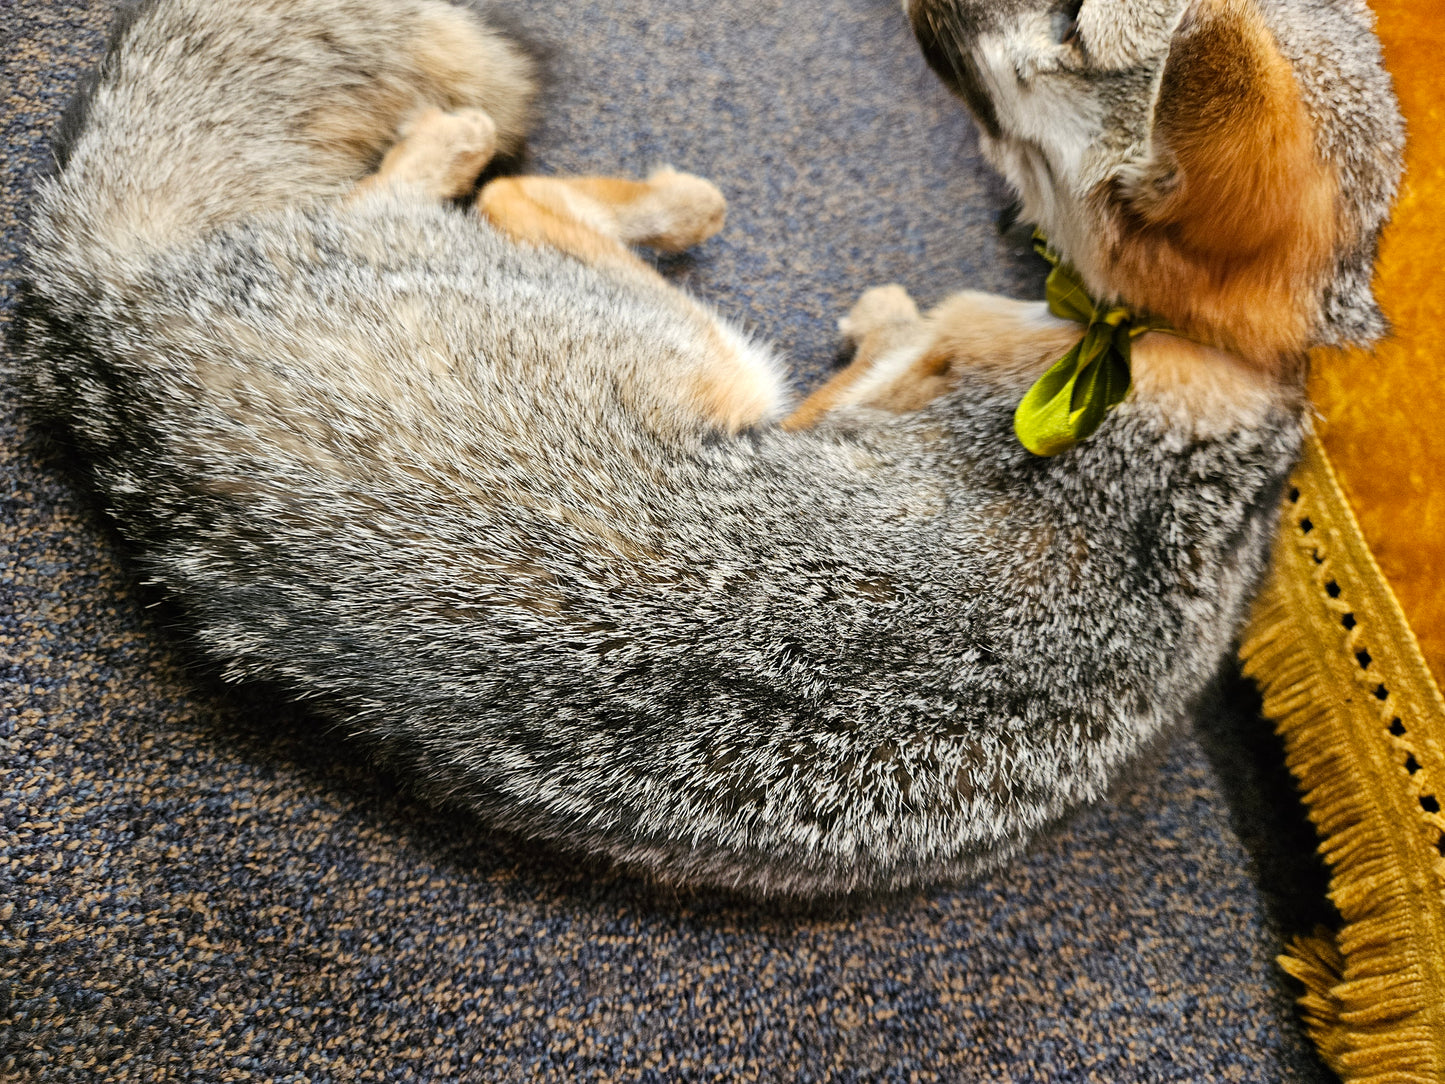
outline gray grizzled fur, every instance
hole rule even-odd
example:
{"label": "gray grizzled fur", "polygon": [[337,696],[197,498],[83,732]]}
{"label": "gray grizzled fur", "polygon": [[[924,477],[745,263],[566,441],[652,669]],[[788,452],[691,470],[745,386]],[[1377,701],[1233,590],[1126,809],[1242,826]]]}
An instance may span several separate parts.
{"label": "gray grizzled fur", "polygon": [[[1089,441],[1053,460],[1031,457],[1012,436],[1012,411],[1031,378],[993,370],[911,414],[849,407],[806,432],[764,424],[735,435],[676,407],[666,387],[704,351],[694,311],[665,293],[551,250],[512,244],[467,209],[398,196],[340,201],[423,104],[481,106],[497,120],[504,147],[521,138],[531,93],[528,61],[498,35],[474,31],[471,78],[440,86],[411,58],[422,27],[474,15],[427,0],[153,0],[134,13],[73,127],[63,169],[38,192],[19,345],[36,410],[64,423],[147,573],[185,605],[200,642],[235,677],[275,680],[375,744],[437,801],[466,806],[506,829],[603,856],[668,882],[723,885],[761,894],[884,889],[973,874],[1005,859],[1069,809],[1103,794],[1121,767],[1187,713],[1226,651],[1266,560],[1278,497],[1301,443],[1302,408],[1287,396],[1256,424],[1201,436],[1164,407],[1136,396]],[[1339,310],[1369,331],[1349,289]]]}

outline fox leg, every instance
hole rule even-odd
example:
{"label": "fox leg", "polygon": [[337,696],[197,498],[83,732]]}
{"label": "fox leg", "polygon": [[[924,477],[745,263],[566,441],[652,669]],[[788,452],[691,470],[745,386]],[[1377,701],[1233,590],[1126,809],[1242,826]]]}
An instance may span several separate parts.
{"label": "fox leg", "polygon": [[[588,263],[625,271],[652,289],[665,291],[698,319],[699,366],[673,375],[680,406],[733,433],[781,415],[786,397],[782,375],[774,361],[704,308],[686,297],[626,246],[639,243],[664,252],[680,251],[713,235],[724,225],[726,203],[720,192],[706,180],[663,168],[642,181],[603,177],[555,178],[529,176],[499,178],[485,185],[477,201],[480,213],[516,241],[555,247]],[[428,109],[406,127],[375,173],[356,185],[349,198],[356,200],[378,191],[413,191],[441,201],[467,194],[497,147],[496,127],[484,111]]]}
{"label": "fox leg", "polygon": [[955,387],[970,373],[985,367],[1033,378],[1072,346],[1081,333],[1077,324],[1050,316],[1043,302],[1024,302],[975,291],[957,293],[923,316],[901,286],[891,285],[867,290],[840,324],[844,336],[858,345],[855,360],[806,398],[782,424],[788,429],[810,428],[832,410],[849,405],[863,405],[898,412],[918,409]]}
{"label": "fox leg", "polygon": [[436,200],[457,198],[469,192],[495,151],[497,144],[496,126],[484,110],[464,109],[448,112],[433,108],[425,111],[403,128],[400,139],[387,151],[377,171],[360,181],[350,193],[353,201],[378,190],[418,190]]}
{"label": "fox leg", "polygon": [[701,178],[663,168],[642,181],[608,177],[559,178],[530,176],[499,178],[487,184],[478,200],[479,211],[514,240],[550,245],[588,262],[655,276],[655,272],[629,250],[628,245],[643,245],[664,252],[677,252],[704,241],[723,227],[726,201],[714,186]]}
{"label": "fox leg", "polygon": [[892,352],[904,351],[921,342],[925,333],[922,318],[916,305],[903,287],[892,284],[867,290],[838,324],[845,340],[856,347],[853,359],[805,399],[783,422],[784,429],[808,429],[830,411],[842,406],[866,401],[868,377],[882,357]]}
{"label": "fox leg", "polygon": [[479,212],[497,228],[519,243],[553,247],[593,266],[624,272],[646,290],[664,291],[671,304],[691,313],[696,321],[696,365],[667,374],[668,390],[678,398],[679,406],[732,434],[777,418],[784,412],[787,398],[782,370],[770,353],[753,345],[714,313],[678,290],[628,247],[640,244],[664,252],[677,252],[713,236],[723,225],[727,205],[721,193],[705,179],[663,168],[641,181],[608,177],[503,177],[487,183],[478,199]]}

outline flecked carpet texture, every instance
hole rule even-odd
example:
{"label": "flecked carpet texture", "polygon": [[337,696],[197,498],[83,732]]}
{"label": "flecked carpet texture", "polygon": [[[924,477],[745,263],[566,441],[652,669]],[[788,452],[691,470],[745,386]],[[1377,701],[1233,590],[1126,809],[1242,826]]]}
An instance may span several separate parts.
{"label": "flecked carpet texture", "polygon": [[[263,689],[226,687],[188,656],[175,615],[133,581],[105,523],[16,409],[7,371],[0,438],[0,1079],[8,1081],[906,1081],[1315,1082],[1328,1080],[1294,1019],[1294,989],[1272,961],[1285,936],[1322,920],[1323,878],[1275,740],[1237,678],[1228,674],[1194,726],[1103,804],[1076,817],[1012,867],[978,884],[804,909],[673,894],[564,860],[419,805],[362,754]],[[1037,297],[1043,273],[1023,244],[998,234],[993,221],[1007,196],[979,160],[970,121],[924,69],[894,0],[516,0],[516,18],[552,51],[552,84],[530,161],[540,171],[642,172],[663,161],[712,177],[732,199],[729,227],[694,256],[667,261],[667,273],[784,346],[806,385],[835,360],[835,320],[865,286],[898,280],[928,303],[963,285]],[[109,6],[68,0],[0,0],[5,166],[0,211],[4,320],[13,302],[25,196],[47,160],[49,132],[82,70],[98,57]]]}

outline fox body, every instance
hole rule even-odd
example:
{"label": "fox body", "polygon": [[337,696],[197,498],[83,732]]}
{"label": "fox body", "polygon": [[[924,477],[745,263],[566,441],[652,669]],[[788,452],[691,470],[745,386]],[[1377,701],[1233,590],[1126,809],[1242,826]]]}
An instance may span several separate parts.
{"label": "fox body", "polygon": [[[522,139],[533,94],[531,62],[482,16],[435,0],[153,0],[130,10],[64,135],[58,172],[37,193],[18,341],[35,409],[64,425],[146,572],[184,604],[200,643],[233,677],[275,680],[371,742],[437,800],[471,808],[501,827],[609,858],[664,881],[793,894],[887,888],[972,874],[1003,860],[1067,810],[1104,793],[1118,769],[1184,716],[1218,667],[1265,564],[1278,499],[1305,426],[1297,360],[1306,345],[1378,333],[1365,277],[1398,158],[1398,121],[1368,33],[1340,43],[1369,75],[1339,92],[1361,131],[1383,148],[1362,181],[1331,164],[1320,103],[1302,95],[1309,155],[1330,178],[1332,232],[1287,284],[1289,337],[1234,340],[1192,309],[1150,301],[1192,336],[1145,335],[1136,348],[1135,390],[1090,440],[1053,459],[1033,457],[1013,438],[1013,410],[1027,387],[1082,331],[1034,305],[963,293],[924,317],[897,287],[869,291],[843,323],[858,359],[799,405],[789,401],[779,358],[637,261],[627,242],[679,249],[721,227],[723,201],[705,181],[664,170],[643,181],[502,177],[460,203],[490,154]],[[1241,7],[1085,0],[1101,21],[1155,11],[1134,52],[1097,79],[1140,100],[1122,120],[1080,94],[1059,127],[1137,125],[1085,186],[1055,164],[1060,193],[1040,194],[1051,149],[1020,130],[971,49],[1032,25],[1029,4],[923,4],[911,12],[931,58],[972,104],[1000,161],[1032,163],[1015,182],[1101,296],[1124,293],[1099,250],[1155,228],[1116,217],[1075,240],[1070,192],[1149,180],[1150,128],[1170,112],[1171,42]]]}

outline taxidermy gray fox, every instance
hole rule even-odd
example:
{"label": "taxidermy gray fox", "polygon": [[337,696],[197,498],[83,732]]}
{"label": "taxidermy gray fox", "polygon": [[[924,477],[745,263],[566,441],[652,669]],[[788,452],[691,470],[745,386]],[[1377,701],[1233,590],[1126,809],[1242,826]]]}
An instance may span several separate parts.
{"label": "taxidermy gray fox", "polygon": [[857,359],[805,400],[791,402],[778,356],[669,284],[627,246],[684,249],[722,227],[725,201],[707,181],[665,169],[645,179],[500,177],[471,194],[488,159],[522,140],[534,91],[531,61],[481,14],[437,0],[155,0],[132,8],[62,133],[57,172],[37,193],[18,341],[35,408],[64,425],[145,571],[185,606],[200,644],[234,676],[274,680],[364,737],[431,795],[513,831],[598,855],[666,882],[796,894],[890,888],[969,875],[999,863],[1068,810],[1103,793],[1119,769],[1186,714],[1222,661],[1265,563],[1280,495],[1306,426],[1302,359],[1312,345],[1370,342],[1384,330],[1369,287],[1375,241],[1396,185],[1402,127],[1364,7],[1352,0],[912,0],[909,13],[929,59],[975,112],[987,150],[1091,298],[1149,316],[1132,330],[1132,389],[1085,440],[1036,456],[1015,435],[1021,399],[1085,332],[1038,305],[964,292],[923,316],[899,287],[869,290],[842,323]]}

